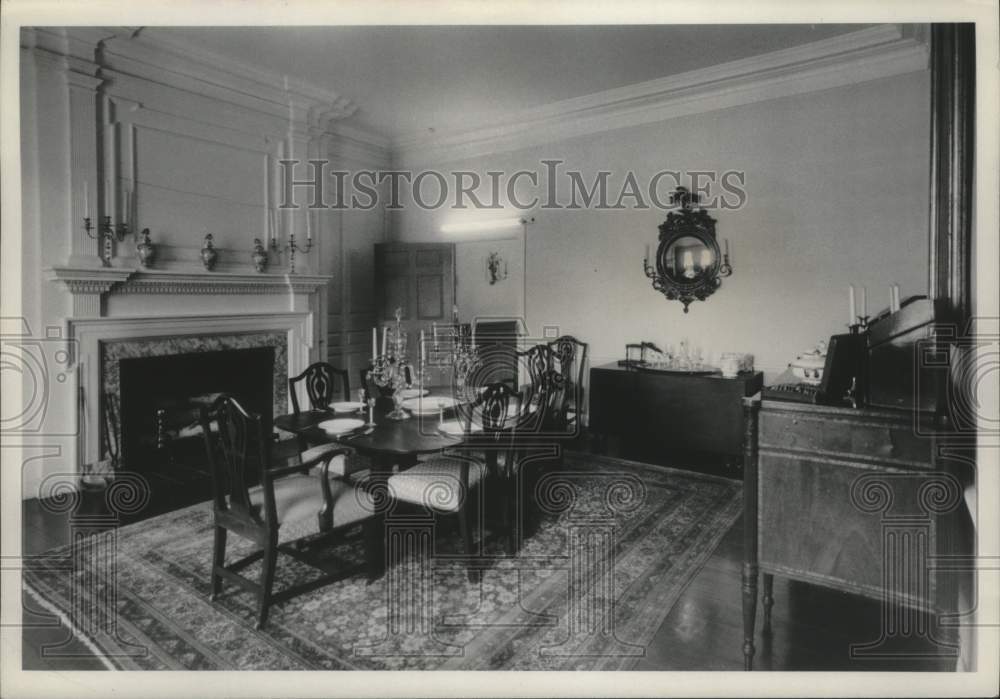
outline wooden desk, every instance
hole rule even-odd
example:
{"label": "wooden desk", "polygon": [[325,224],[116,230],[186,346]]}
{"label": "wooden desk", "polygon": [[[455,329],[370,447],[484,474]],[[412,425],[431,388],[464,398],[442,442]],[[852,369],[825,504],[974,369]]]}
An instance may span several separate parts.
{"label": "wooden desk", "polygon": [[761,390],[763,383],[762,372],[745,372],[734,378],[725,378],[720,375],[697,375],[632,369],[612,364],[592,368],[590,375],[590,429],[601,442],[612,436],[619,438],[626,456],[638,459],[662,460],[663,455],[694,452],[717,455],[737,466],[741,464],[743,431],[742,399]]}
{"label": "wooden desk", "polygon": [[[913,635],[920,624],[900,616],[899,608],[930,611],[951,608],[953,590],[934,569],[931,558],[955,551],[953,511],[959,506],[962,488],[955,476],[934,470],[935,437],[930,416],[904,411],[840,408],[754,398],[744,399],[745,420],[743,613],[745,669],[752,669],[757,598],[757,574],[763,572],[763,631],[770,632],[773,574],[874,598],[883,601],[883,639],[860,639],[852,652],[885,658],[892,633]],[[932,644],[944,649],[947,644],[926,638]]]}

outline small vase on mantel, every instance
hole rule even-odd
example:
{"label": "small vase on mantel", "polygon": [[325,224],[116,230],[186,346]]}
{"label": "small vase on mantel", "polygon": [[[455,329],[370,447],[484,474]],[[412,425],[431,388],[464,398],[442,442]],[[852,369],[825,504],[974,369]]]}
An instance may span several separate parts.
{"label": "small vase on mantel", "polygon": [[137,256],[140,264],[143,269],[148,269],[152,267],[156,257],[156,248],[150,239],[150,232],[147,227],[141,231],[142,240],[137,246]]}
{"label": "small vase on mantel", "polygon": [[209,233],[205,235],[204,246],[201,250],[201,258],[205,269],[211,271],[214,267],[218,258],[218,254],[213,245],[213,235]]}
{"label": "small vase on mantel", "polygon": [[254,248],[251,256],[255,270],[259,273],[263,273],[266,269],[268,262],[268,255],[260,239],[254,239]]}

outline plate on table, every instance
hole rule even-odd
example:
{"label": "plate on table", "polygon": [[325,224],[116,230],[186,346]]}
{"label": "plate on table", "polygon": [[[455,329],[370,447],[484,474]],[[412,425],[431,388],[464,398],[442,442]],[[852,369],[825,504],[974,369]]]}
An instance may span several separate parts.
{"label": "plate on table", "polygon": [[401,396],[404,400],[429,395],[429,389],[423,388],[406,388],[401,390]]}
{"label": "plate on table", "polygon": [[442,409],[449,409],[454,407],[459,403],[454,397],[448,396],[424,396],[407,399],[402,402],[402,407],[416,414],[433,414],[438,412]]}
{"label": "plate on table", "polygon": [[363,420],[351,418],[337,418],[318,423],[318,427],[331,436],[342,436],[361,428],[365,427],[365,423]]}
{"label": "plate on table", "polygon": [[364,408],[364,403],[356,401],[343,401],[339,402],[330,403],[330,408],[337,413],[343,413],[357,411]]}
{"label": "plate on table", "polygon": [[[457,420],[452,420],[439,423],[438,430],[443,433],[450,436],[460,437],[465,435],[465,423]],[[481,433],[483,429],[481,425],[471,424],[471,433]]]}

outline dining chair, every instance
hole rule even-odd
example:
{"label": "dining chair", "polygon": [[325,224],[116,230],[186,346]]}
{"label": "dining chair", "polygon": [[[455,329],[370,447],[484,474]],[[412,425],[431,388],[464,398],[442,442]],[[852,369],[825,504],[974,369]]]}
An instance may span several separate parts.
{"label": "dining chair", "polygon": [[[315,411],[326,411],[334,400],[336,384],[335,379],[339,379],[344,401],[351,401],[348,371],[335,368],[327,362],[315,362],[297,376],[288,379],[289,392],[294,415],[300,415],[300,407],[297,386],[303,383],[309,403],[309,409]],[[371,464],[367,457],[348,451],[337,457],[330,466],[330,473],[341,478],[349,477],[370,468]],[[337,445],[326,441],[316,443],[310,442],[303,434],[297,437],[303,462],[311,461],[329,451],[340,449]]]}
{"label": "dining chair", "polygon": [[581,416],[584,411],[584,391],[583,384],[585,376],[588,345],[571,335],[563,335],[548,343],[552,351],[553,367],[559,370],[566,382],[564,401],[565,430],[574,436],[579,433]]}
{"label": "dining chair", "polygon": [[563,467],[563,443],[566,439],[566,392],[568,383],[559,369],[550,368],[541,372],[535,379],[530,391],[524,392],[531,396],[518,417],[517,432],[518,438],[514,444],[512,463],[514,470],[509,476],[508,497],[510,528],[511,551],[517,550],[522,540],[527,537],[536,529],[538,510],[536,492],[537,485],[544,474]]}
{"label": "dining chair", "polygon": [[[457,517],[465,554],[468,578],[474,583],[482,575],[472,564],[475,557],[473,533],[470,527],[469,505],[473,502],[472,492],[481,493],[481,487],[490,472],[497,473],[510,467],[512,457],[511,444],[514,435],[513,422],[521,397],[508,383],[499,382],[487,385],[473,402],[459,407],[458,412],[466,443],[457,449],[418,463],[410,468],[393,475],[387,481],[389,495],[396,501],[420,506],[437,515],[453,515]],[[478,416],[478,423],[474,422],[474,414]],[[472,431],[481,428],[481,433]],[[479,503],[484,501],[480,494]],[[482,514],[481,507],[476,513]]]}
{"label": "dining chair", "polygon": [[317,362],[312,364],[297,376],[293,377],[288,380],[293,409],[296,414],[300,411],[296,385],[303,382],[311,410],[323,410],[327,408],[333,399],[335,391],[335,378],[339,379],[342,390],[343,401],[350,401],[350,385],[348,371],[335,368],[327,362]]}
{"label": "dining chair", "polygon": [[[224,579],[254,593],[257,598],[257,629],[264,627],[271,605],[342,578],[351,571],[330,571],[307,555],[307,544],[323,535],[336,535],[370,519],[376,514],[373,501],[364,491],[347,482],[331,478],[328,471],[332,458],[345,453],[345,449],[330,450],[307,461],[296,458],[281,466],[274,466],[263,434],[261,416],[247,412],[232,396],[222,395],[209,407],[201,406],[200,418],[213,484],[213,516],[214,538],[209,599],[218,600]],[[277,592],[273,592],[277,555],[280,551],[323,571],[325,575]],[[229,532],[252,541],[259,549],[249,555],[226,565],[226,545]],[[238,573],[256,560],[262,560],[260,578],[255,581]],[[303,469],[319,466],[318,473],[303,474]],[[259,486],[249,487],[254,479],[259,479]]]}
{"label": "dining chair", "polygon": [[518,387],[524,392],[526,404],[531,404],[535,403],[534,392],[546,371],[553,368],[555,360],[551,347],[547,344],[537,344],[522,350],[515,352],[518,366]]}

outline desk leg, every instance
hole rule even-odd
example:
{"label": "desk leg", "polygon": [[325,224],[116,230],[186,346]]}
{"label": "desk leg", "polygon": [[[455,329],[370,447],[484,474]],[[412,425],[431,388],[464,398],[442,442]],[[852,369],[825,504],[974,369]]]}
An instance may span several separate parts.
{"label": "desk leg", "polygon": [[766,634],[771,632],[771,611],[774,602],[773,597],[773,575],[768,573],[762,574],[763,592],[762,598],[763,616],[762,632]]}
{"label": "desk leg", "polygon": [[753,659],[755,651],[754,639],[757,601],[757,587],[758,569],[755,564],[745,562],[743,566],[742,579],[742,603],[744,634],[744,640],[743,649],[745,670],[752,670]]}
{"label": "desk leg", "polygon": [[[744,423],[745,430],[743,447],[744,451],[744,559],[742,571],[742,604],[744,635],[743,649],[745,670],[752,670],[755,649],[754,640],[757,600],[758,557],[757,520],[757,465],[758,458],[757,437],[759,402],[752,399],[744,399]],[[768,585],[769,576],[765,576],[765,585]]]}

